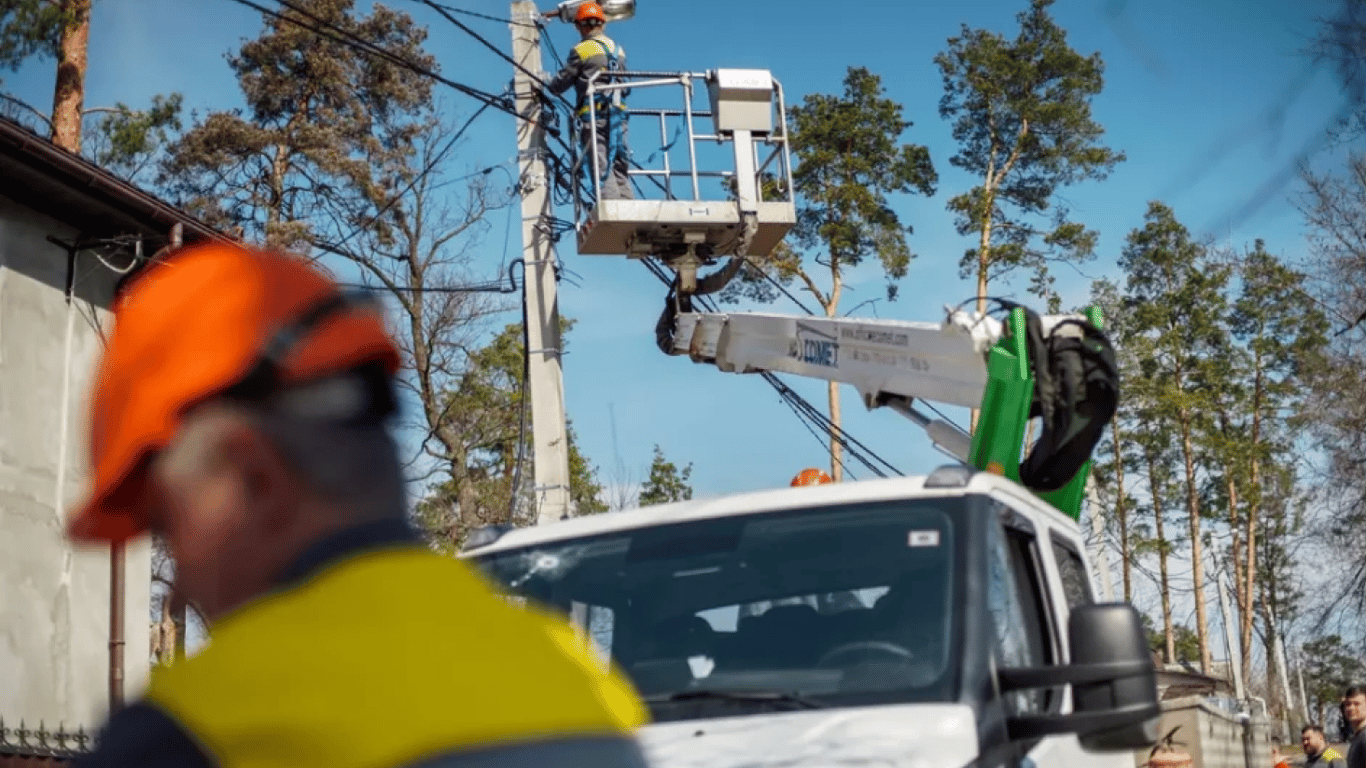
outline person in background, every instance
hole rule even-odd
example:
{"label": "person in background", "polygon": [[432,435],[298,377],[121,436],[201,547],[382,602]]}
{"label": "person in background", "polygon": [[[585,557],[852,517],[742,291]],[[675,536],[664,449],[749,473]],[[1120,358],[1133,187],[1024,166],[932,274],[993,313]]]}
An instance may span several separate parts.
{"label": "person in background", "polygon": [[174,666],[155,668],[144,697],[112,714],[93,752],[76,761],[78,766],[145,768],[276,765],[350,767],[646,766],[632,731],[648,717],[634,690],[616,670],[605,670],[566,620],[507,604],[464,562],[432,552],[407,523],[406,482],[390,426],[399,353],[374,308],[351,297],[301,258],[217,243],[184,248],[145,268],[116,299],[113,329],[97,372],[90,443],[93,489],[68,522],[71,539],[108,545],[150,532],[163,536],[175,561],[177,584],[211,624],[208,647]]}
{"label": "person in background", "polygon": [[1306,758],[1305,767],[1310,768],[1345,768],[1345,759],[1341,754],[1327,745],[1326,735],[1322,727],[1312,724],[1303,727],[1301,734],[1301,745]]}
{"label": "person in background", "polygon": [[1282,755],[1282,744],[1280,738],[1273,736],[1271,739],[1271,748],[1273,768],[1290,768],[1289,764]]}
{"label": "person in background", "polygon": [[1349,732],[1348,751],[1345,768],[1366,768],[1366,686],[1351,686],[1344,692],[1342,706],[1343,717]]}

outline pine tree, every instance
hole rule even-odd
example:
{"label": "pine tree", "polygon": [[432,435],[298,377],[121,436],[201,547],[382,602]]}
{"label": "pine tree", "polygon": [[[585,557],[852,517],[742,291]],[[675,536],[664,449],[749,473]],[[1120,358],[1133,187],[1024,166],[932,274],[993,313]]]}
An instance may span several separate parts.
{"label": "pine tree", "polygon": [[183,206],[223,229],[241,228],[250,239],[278,248],[305,248],[342,237],[328,228],[339,209],[352,215],[360,208],[379,209],[404,188],[399,169],[412,160],[417,139],[430,127],[431,80],[419,73],[310,30],[321,23],[344,31],[421,68],[434,70],[437,62],[422,48],[427,32],[406,14],[375,4],[367,17],[355,14],[354,0],[302,0],[293,4],[308,14],[282,8],[283,19],[267,17],[262,35],[247,42],[228,60],[241,88],[247,109],[207,113],[174,145],[161,169],[161,181]]}
{"label": "pine tree", "polygon": [[978,244],[967,250],[961,262],[962,275],[976,278],[978,311],[985,312],[989,282],[1022,268],[1033,272],[1031,290],[1057,308],[1048,266],[1051,261],[1082,261],[1093,257],[1097,234],[1068,219],[1069,211],[1056,200],[1059,188],[1090,179],[1102,180],[1125,155],[1102,145],[1103,127],[1091,117],[1091,100],[1102,91],[1104,66],[1099,53],[1083,56],[1068,45],[1066,34],[1047,13],[1054,0],[1031,0],[1028,10],[1018,15],[1020,30],[1014,41],[992,31],[963,27],[959,36],[948,39],[948,49],[935,57],[946,91],[940,102],[940,115],[953,123],[953,134],[960,147],[949,163],[978,177],[980,184],[948,201],[960,235],[975,235]]}
{"label": "pine tree", "polygon": [[1140,362],[1145,376],[1154,386],[1152,416],[1171,424],[1179,456],[1191,550],[1192,576],[1202,672],[1208,673],[1211,661],[1208,628],[1202,543],[1203,502],[1200,484],[1200,437],[1206,430],[1208,418],[1215,410],[1212,398],[1222,380],[1215,354],[1226,335],[1219,323],[1227,314],[1224,292],[1230,277],[1228,268],[1211,259],[1207,248],[1195,242],[1167,205],[1152,201],[1145,217],[1145,225],[1130,232],[1119,264],[1126,274],[1126,291],[1131,308],[1134,333],[1144,336],[1151,345]]}
{"label": "pine tree", "polygon": [[691,463],[680,469],[672,462],[667,460],[660,447],[655,445],[648,478],[639,493],[639,505],[646,506],[691,499],[693,490],[689,482],[692,471]]}
{"label": "pine tree", "polygon": [[[914,255],[906,239],[912,228],[904,225],[888,199],[893,194],[933,195],[937,176],[926,147],[899,141],[912,123],[904,118],[902,105],[886,97],[881,78],[863,67],[849,67],[842,96],[812,94],[788,110],[792,150],[797,161],[792,175],[798,202],[797,223],[793,233],[797,248],[779,248],[768,260],[750,260],[739,285],[760,286],[765,272],[785,283],[796,282],[815,299],[826,316],[836,317],[844,295],[847,272],[871,258],[877,258],[888,281],[888,298],[896,297],[896,282],[904,276]],[[837,427],[842,425],[838,385],[828,384],[829,416]],[[831,436],[831,478],[842,479],[841,445]],[[772,294],[761,289],[750,293],[761,298],[772,298]],[[821,288],[821,272],[828,276],[828,288]]]}

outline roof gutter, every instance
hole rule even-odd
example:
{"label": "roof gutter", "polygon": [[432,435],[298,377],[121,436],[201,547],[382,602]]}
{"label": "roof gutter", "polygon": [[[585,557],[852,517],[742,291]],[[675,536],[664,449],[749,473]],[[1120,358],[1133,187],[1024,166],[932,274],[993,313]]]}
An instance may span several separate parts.
{"label": "roof gutter", "polygon": [[19,152],[68,177],[76,183],[104,194],[129,211],[149,221],[161,224],[160,230],[175,224],[181,224],[186,235],[198,239],[230,239],[227,235],[77,155],[60,148],[17,123],[6,119],[0,119],[0,141],[17,148]]}

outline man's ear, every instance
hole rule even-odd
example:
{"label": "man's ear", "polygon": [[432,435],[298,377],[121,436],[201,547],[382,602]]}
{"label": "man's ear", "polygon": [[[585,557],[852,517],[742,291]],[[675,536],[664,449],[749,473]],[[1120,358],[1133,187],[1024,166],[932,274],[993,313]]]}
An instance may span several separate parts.
{"label": "man's ear", "polygon": [[300,484],[285,457],[265,435],[253,425],[244,421],[234,425],[224,436],[222,445],[223,457],[238,473],[244,501],[253,515],[259,517],[270,529],[281,529],[289,527],[299,507]]}

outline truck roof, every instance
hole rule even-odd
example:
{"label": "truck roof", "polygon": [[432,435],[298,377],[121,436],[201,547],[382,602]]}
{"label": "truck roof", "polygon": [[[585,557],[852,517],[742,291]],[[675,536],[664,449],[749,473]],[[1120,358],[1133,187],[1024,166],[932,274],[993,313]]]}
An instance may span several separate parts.
{"label": "truck roof", "polygon": [[[1045,519],[1052,526],[1076,531],[1077,523],[1018,484],[988,472],[974,472],[963,482],[961,478],[969,468],[948,466],[928,475],[754,491],[698,500],[685,501],[578,517],[550,524],[513,529],[488,545],[463,552],[462,556],[483,555],[550,542],[695,520],[905,498],[949,497],[978,494],[1010,498],[1012,507]],[[940,478],[946,472],[952,482],[936,487],[926,487],[927,480]]]}

